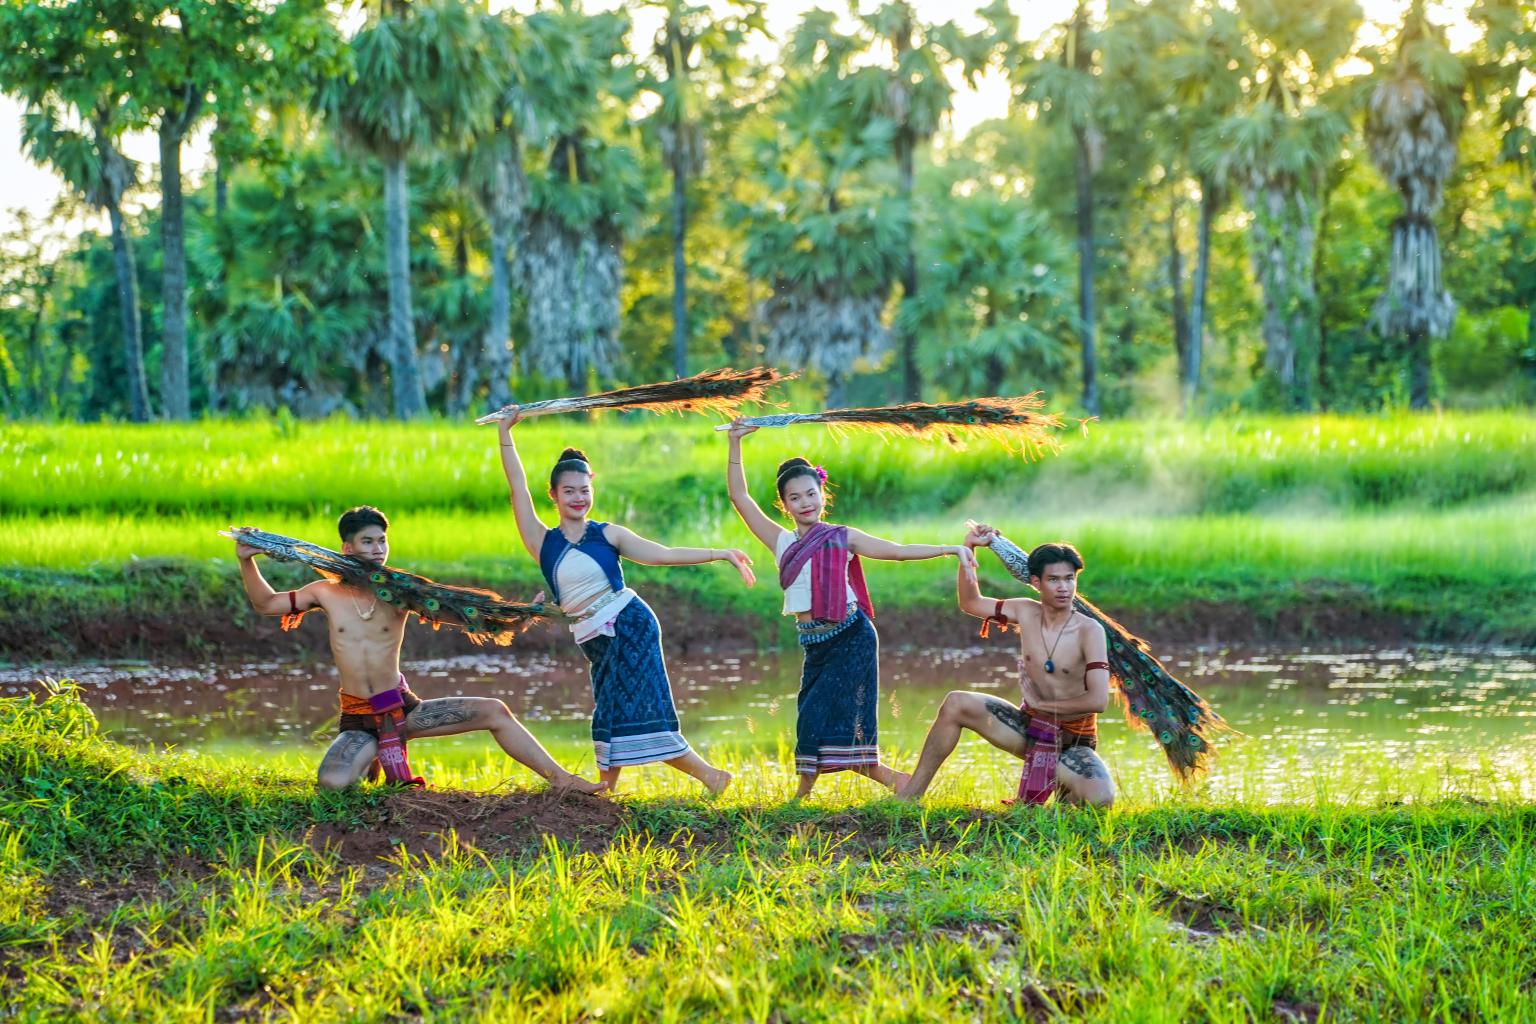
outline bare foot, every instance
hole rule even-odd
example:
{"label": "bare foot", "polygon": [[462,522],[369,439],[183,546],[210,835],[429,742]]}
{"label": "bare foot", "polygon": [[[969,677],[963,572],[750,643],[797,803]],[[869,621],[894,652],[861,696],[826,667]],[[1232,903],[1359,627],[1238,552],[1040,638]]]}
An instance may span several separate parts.
{"label": "bare foot", "polygon": [[911,774],[902,772],[892,769],[889,786],[893,793],[898,796],[903,795],[903,791],[911,779]]}
{"label": "bare foot", "polygon": [[718,796],[726,790],[733,780],[733,773],[723,769],[715,769],[707,779],[701,780],[711,795]]}
{"label": "bare foot", "polygon": [[550,780],[550,788],[557,793],[576,792],[588,795],[606,795],[610,785],[606,782],[591,782],[575,774],[568,773]]}

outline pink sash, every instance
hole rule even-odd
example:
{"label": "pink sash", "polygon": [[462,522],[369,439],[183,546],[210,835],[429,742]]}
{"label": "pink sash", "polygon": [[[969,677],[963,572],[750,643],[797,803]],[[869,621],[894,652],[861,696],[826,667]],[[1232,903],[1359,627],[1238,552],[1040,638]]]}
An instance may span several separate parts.
{"label": "pink sash", "polygon": [[808,561],[811,565],[812,614],[814,618],[840,622],[847,616],[846,591],[851,586],[859,607],[869,618],[873,619],[873,608],[858,556],[848,557],[848,527],[819,523],[789,546],[783,554],[779,569],[780,588],[788,590]]}

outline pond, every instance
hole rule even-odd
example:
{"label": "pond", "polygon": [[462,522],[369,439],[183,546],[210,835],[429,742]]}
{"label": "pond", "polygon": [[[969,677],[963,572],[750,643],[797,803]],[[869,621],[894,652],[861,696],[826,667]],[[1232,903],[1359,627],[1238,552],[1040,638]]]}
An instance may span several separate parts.
{"label": "pond", "polygon": [[[1234,729],[1217,743],[1220,755],[1196,796],[1270,803],[1324,798],[1351,801],[1437,798],[1532,799],[1536,793],[1536,660],[1530,651],[1436,648],[1368,651],[1186,648],[1162,652],[1170,668],[1211,702]],[[290,766],[315,764],[334,731],[337,680],[328,663],[185,665],[110,664],[38,665],[0,669],[0,696],[14,696],[32,690],[39,675],[76,679],[108,735],[126,744],[157,745]],[[669,661],[685,734],[705,755],[728,766],[778,759],[788,786],[799,663],[797,653],[674,658]],[[590,704],[584,660],[501,650],[404,664],[413,687],[421,696],[480,695],[499,697],[567,766],[594,773],[586,723]],[[1018,699],[1010,647],[885,650],[882,657],[881,741],[889,762],[910,769],[938,703],[949,689],[979,690]],[[1132,731],[1114,704],[1101,719],[1101,751],[1128,798],[1170,799],[1175,791],[1161,753],[1148,735]],[[532,780],[482,736],[423,740],[412,746],[412,764],[425,773],[450,771],[450,782],[478,788]],[[999,798],[1016,784],[1019,762],[969,736],[940,775],[935,796]],[[680,775],[652,767],[625,785],[647,793],[689,793]]]}

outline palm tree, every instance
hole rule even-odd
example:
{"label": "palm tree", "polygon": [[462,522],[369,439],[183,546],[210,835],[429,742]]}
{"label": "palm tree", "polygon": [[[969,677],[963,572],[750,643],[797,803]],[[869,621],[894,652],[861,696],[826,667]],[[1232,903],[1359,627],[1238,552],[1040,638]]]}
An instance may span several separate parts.
{"label": "palm tree", "polygon": [[1410,407],[1428,409],[1430,386],[1429,339],[1445,336],[1454,320],[1455,302],[1442,284],[1440,246],[1432,218],[1441,206],[1444,184],[1454,166],[1463,111],[1460,90],[1465,76],[1460,62],[1446,47],[1443,32],[1426,19],[1423,0],[1414,0],[1399,37],[1396,59],[1372,92],[1364,128],[1372,160],[1385,179],[1397,188],[1405,210],[1392,224],[1391,267],[1386,288],[1374,306],[1376,328],[1385,336],[1407,338],[1410,357]]}
{"label": "palm tree", "polygon": [[408,0],[383,0],[378,12],[350,41],[353,68],[349,76],[332,78],[322,87],[321,104],[346,138],[383,162],[391,367],[395,416],[409,419],[425,413],[426,405],[414,331],[409,244],[409,159],[412,151],[480,131],[491,116],[493,92],[503,80],[496,49],[485,45],[484,24],[469,8],[450,0],[415,6]]}
{"label": "palm tree", "polygon": [[1314,274],[1321,189],[1325,172],[1336,157],[1348,132],[1348,119],[1325,103],[1334,68],[1351,48],[1360,14],[1355,0],[1308,0],[1301,10],[1262,0],[1246,0],[1238,6],[1248,47],[1255,58],[1243,107],[1201,133],[1199,162],[1221,184],[1240,191],[1250,212],[1250,254],[1264,300],[1263,330],[1265,372],[1285,408],[1308,409],[1315,403],[1319,319]]}
{"label": "palm tree", "polygon": [[628,17],[617,12],[589,15],[567,8],[533,14],[524,21],[525,42],[518,54],[525,112],[523,134],[526,147],[543,166],[528,179],[516,235],[513,269],[527,302],[528,342],[523,351],[523,365],[545,379],[564,381],[575,390],[587,386],[590,377],[610,378],[618,366],[623,237],[626,224],[642,203],[643,193],[635,152],[628,146],[609,140],[629,130],[628,106],[638,89],[638,81],[627,56]]}

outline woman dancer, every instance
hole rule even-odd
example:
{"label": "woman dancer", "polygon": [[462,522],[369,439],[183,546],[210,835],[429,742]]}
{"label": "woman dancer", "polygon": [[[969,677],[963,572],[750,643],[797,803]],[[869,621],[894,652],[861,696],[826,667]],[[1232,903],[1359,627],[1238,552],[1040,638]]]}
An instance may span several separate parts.
{"label": "woman dancer", "polygon": [[796,616],[798,639],[805,657],[797,703],[796,746],[797,799],[808,796],[820,774],[851,769],[895,791],[910,777],[883,764],[878,749],[878,637],[871,621],[873,612],[858,556],[899,561],[954,555],[974,571],[974,557],[964,545],[897,544],[846,526],[836,526],[821,521],[828,502],[826,471],[798,457],[780,464],[777,476],[778,506],[793,522],[794,530],[783,529],[767,516],[749,493],[743,465],[741,439],[758,428],[736,421],[729,432],[728,485],[731,502],[749,529],[775,556],[785,594],[783,613]]}
{"label": "woman dancer", "polygon": [[749,586],[755,582],[746,553],[735,549],[673,548],[642,538],[621,525],[591,521],[587,516],[593,504],[593,471],[584,453],[567,447],[549,474],[549,492],[560,518],[553,529],[539,520],[511,430],[517,415],[499,421],[501,457],[522,542],[539,564],[554,602],[577,620],[570,628],[589,663],[594,700],[591,732],[601,779],[615,789],[623,767],[663,762],[701,781],[711,793],[720,794],[732,780],[731,772],[712,766],[692,750],[681,734],[662,651],[660,626],[650,607],[625,585],[619,557],[649,565],[681,565],[723,560],[733,563]]}

